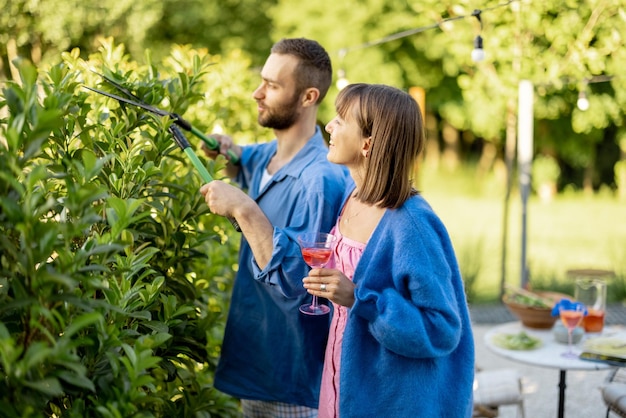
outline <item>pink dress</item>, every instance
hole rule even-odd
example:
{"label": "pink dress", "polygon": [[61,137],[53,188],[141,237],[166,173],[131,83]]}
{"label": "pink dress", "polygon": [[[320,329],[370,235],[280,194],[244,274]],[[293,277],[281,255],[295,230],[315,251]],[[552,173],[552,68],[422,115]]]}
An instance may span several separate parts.
{"label": "pink dress", "polygon": [[[322,377],[318,418],[338,418],[339,394],[339,378],[342,341],[348,315],[348,308],[333,303],[334,312],[332,317],[326,350]],[[356,267],[366,245],[342,236],[339,230],[339,221],[331,231],[338,239],[333,256],[326,268],[335,268],[343,272],[351,281]]]}

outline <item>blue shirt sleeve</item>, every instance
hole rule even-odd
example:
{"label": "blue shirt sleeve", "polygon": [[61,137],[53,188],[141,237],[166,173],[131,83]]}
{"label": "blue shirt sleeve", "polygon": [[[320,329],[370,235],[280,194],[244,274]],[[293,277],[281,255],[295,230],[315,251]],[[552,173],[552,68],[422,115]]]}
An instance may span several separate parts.
{"label": "blue shirt sleeve", "polygon": [[[265,167],[276,151],[276,144],[273,142],[264,147],[252,146],[245,147],[242,153],[242,170],[237,179],[241,185],[249,187],[248,193],[258,204],[274,227],[272,243],[273,253],[269,263],[261,270],[244,240],[241,261],[254,279],[273,286],[286,297],[301,297],[307,293],[301,282],[310,268],[304,263],[297,240],[298,233],[315,231],[329,232],[336,220],[346,186],[347,173],[344,167],[330,163],[326,158],[327,150],[319,129],[317,133],[288,165],[281,168],[262,189],[258,190],[262,172],[259,167]],[[257,167],[254,171],[247,170],[249,166]]]}

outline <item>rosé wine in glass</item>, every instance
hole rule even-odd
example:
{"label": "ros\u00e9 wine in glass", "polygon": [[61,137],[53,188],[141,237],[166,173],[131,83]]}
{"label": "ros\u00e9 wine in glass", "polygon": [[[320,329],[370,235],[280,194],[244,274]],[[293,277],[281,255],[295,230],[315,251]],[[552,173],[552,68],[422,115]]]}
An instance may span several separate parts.
{"label": "ros\u00e9 wine in glass", "polygon": [[573,303],[559,306],[559,312],[560,318],[568,332],[568,351],[562,354],[563,357],[570,358],[578,358],[578,355],[573,352],[572,347],[572,335],[573,331],[581,322],[585,314],[585,306],[580,303]]}
{"label": "ros\u00e9 wine in glass", "polygon": [[[306,264],[313,268],[323,268],[330,259],[336,238],[334,235],[326,233],[303,233],[298,236],[298,240],[301,250],[303,258]],[[310,315],[322,315],[330,313],[330,309],[327,305],[319,304],[316,295],[312,295],[312,303],[303,304],[299,309],[303,314]]]}
{"label": "ros\u00e9 wine in glass", "polygon": [[568,330],[572,330],[576,328],[579,324],[583,317],[583,311],[567,310],[561,310],[560,314],[560,318],[565,326]]}

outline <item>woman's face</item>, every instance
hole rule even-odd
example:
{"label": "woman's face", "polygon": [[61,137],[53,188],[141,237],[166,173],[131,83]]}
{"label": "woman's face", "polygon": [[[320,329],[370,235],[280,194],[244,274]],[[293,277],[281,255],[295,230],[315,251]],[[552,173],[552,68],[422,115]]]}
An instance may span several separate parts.
{"label": "woman's face", "polygon": [[353,115],[354,104],[346,113],[345,117],[337,115],[326,125],[325,129],[330,135],[329,151],[327,157],[330,162],[356,168],[363,164],[367,152],[368,142],[368,138],[362,136],[360,127]]}

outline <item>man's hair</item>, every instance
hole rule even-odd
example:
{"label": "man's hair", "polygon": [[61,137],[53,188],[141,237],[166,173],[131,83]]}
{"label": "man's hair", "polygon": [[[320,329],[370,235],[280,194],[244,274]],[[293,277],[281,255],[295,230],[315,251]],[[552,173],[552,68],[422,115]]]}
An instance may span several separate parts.
{"label": "man's hair", "polygon": [[298,64],[295,70],[294,79],[295,79],[297,91],[301,92],[310,87],[318,88],[320,94],[315,104],[319,104],[325,97],[332,81],[332,69],[330,57],[324,48],[316,41],[303,38],[292,38],[288,39],[283,39],[274,44],[270,53],[294,55],[298,60]]}
{"label": "man's hair", "polygon": [[412,195],[418,192],[413,188],[412,179],[416,160],[424,147],[425,139],[422,115],[418,104],[407,92],[386,85],[357,83],[349,85],[339,92],[335,102],[338,115],[345,119],[348,114],[359,124],[363,138],[371,137],[370,146],[367,157],[363,183],[356,196],[361,201],[387,208],[398,208]]}

